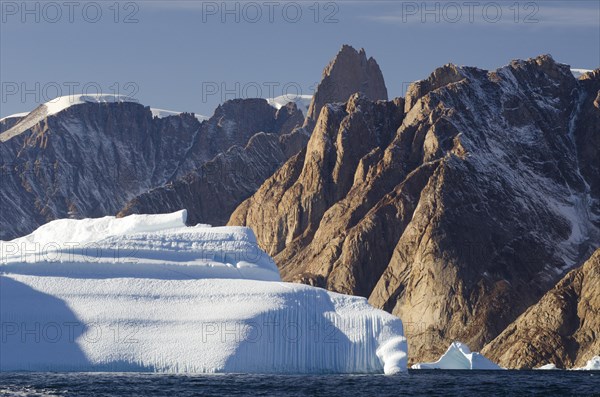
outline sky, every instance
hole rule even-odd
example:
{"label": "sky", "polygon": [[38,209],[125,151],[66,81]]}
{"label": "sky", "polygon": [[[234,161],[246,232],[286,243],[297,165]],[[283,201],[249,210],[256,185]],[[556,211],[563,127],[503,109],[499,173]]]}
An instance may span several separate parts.
{"label": "sky", "polygon": [[149,106],[210,116],[217,105],[227,99],[301,94],[311,95],[326,65],[344,44],[365,48],[367,55],[375,58],[382,69],[390,97],[403,96],[409,83],[427,77],[436,67],[449,63],[493,69],[506,65],[513,59],[523,59],[549,53],[556,60],[576,68],[591,69],[600,67],[600,0],[580,1],[284,1],[164,1],[160,0],[130,1],[101,0],[93,1],[8,1],[0,0],[0,117],[29,110],[60,95],[104,92],[128,95]]}

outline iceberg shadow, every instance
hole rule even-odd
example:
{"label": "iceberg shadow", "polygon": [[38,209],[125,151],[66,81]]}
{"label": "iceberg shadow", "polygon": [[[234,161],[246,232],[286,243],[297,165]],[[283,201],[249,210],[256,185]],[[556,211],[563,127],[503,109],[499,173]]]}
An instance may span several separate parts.
{"label": "iceberg shadow", "polygon": [[88,327],[80,321],[62,300],[35,290],[27,285],[5,276],[0,276],[0,371],[77,371],[89,369],[90,363],[78,344],[77,340],[82,337]]}

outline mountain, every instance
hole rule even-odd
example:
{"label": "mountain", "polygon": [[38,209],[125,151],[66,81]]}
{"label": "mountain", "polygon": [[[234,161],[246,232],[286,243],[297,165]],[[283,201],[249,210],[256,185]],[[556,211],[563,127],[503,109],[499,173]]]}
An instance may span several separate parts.
{"label": "mountain", "polygon": [[0,135],[0,170],[3,182],[0,188],[0,239],[7,239],[29,233],[37,227],[53,219],[70,217],[77,218],[114,215],[130,200],[141,193],[165,184],[189,173],[233,146],[247,145],[251,137],[260,132],[277,135],[287,133],[303,120],[302,113],[296,109],[277,110],[263,99],[240,99],[229,101],[218,107],[211,118],[202,122],[193,114],[168,112],[167,117],[156,117],[152,114],[164,116],[166,112],[145,107],[130,98],[108,95],[62,97],[40,106],[22,118],[10,118],[0,123],[5,129]]}
{"label": "mountain", "polygon": [[[269,99],[269,103],[279,109],[276,118],[290,120],[289,125],[298,128],[285,129],[280,135],[264,134],[252,138],[246,146],[236,146],[195,170],[173,182],[140,195],[129,201],[118,215],[123,216],[131,214],[154,214],[175,211],[183,208],[187,209],[189,224],[206,223],[214,225],[225,225],[235,208],[249,197],[286,161],[305,147],[314,127],[315,114],[327,103],[345,102],[354,92],[362,92],[371,96],[375,99],[387,99],[387,93],[380,69],[373,58],[367,59],[364,49],[357,51],[353,48],[345,45],[325,68],[323,72],[323,78],[317,87],[314,97],[300,96],[289,98],[285,96]],[[307,117],[298,119],[297,107],[304,109],[301,113]],[[306,104],[310,97],[310,105]]]}
{"label": "mountain", "polygon": [[228,224],[251,226],[262,248],[274,257],[284,279],[316,285],[334,291],[368,297],[371,304],[401,317],[406,326],[411,362],[436,360],[455,339],[478,350],[497,336],[525,310],[540,299],[565,273],[584,262],[600,244],[599,157],[598,98],[599,71],[588,73],[576,80],[567,66],[556,62],[548,54],[531,59],[515,61],[494,71],[449,64],[435,70],[428,78],[410,85],[405,99],[374,101],[357,94],[344,104],[324,104],[306,149],[289,160],[233,213]]}
{"label": "mountain", "polygon": [[223,153],[218,154],[215,158],[203,164],[199,168],[174,181],[141,194],[130,200],[118,214],[118,217],[134,214],[157,214],[184,209],[188,211],[188,221],[190,225],[201,223],[216,225],[226,224],[232,212],[238,205],[255,192],[265,180],[306,142],[307,136],[287,134],[281,135],[260,132],[252,136],[245,147],[235,146]]}
{"label": "mountain", "polygon": [[544,295],[540,301],[531,307],[484,348],[484,352],[488,352],[490,357],[501,364],[519,368],[536,368],[549,362],[560,368],[582,367],[600,351],[600,340],[597,335],[600,330],[600,250],[597,250],[584,265],[568,273],[557,285]]}
{"label": "mountain", "polygon": [[319,116],[322,108],[326,103],[344,102],[354,93],[361,92],[373,100],[382,99],[388,100],[387,91],[382,73],[376,61],[371,57],[367,59],[365,49],[357,51],[349,45],[343,45],[338,53],[326,67],[323,72],[321,81],[316,90],[308,110],[306,125],[312,126]]}
{"label": "mountain", "polygon": [[27,113],[17,113],[19,114],[15,114],[4,117],[0,119],[0,133],[1,133],[11,128],[15,125],[26,116],[29,114]]}

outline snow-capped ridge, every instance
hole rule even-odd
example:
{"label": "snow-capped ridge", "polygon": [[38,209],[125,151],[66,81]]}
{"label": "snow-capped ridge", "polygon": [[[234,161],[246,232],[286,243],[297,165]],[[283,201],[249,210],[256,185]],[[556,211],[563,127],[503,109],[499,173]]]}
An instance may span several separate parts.
{"label": "snow-capped ridge", "polygon": [[[156,108],[150,108],[153,117],[162,118],[170,117],[171,116],[178,116],[185,112],[182,112],[169,110]],[[194,112],[194,116],[201,122],[209,119],[209,117],[203,115],[195,114]]]}
{"label": "snow-capped ridge", "polygon": [[304,117],[306,117],[312,98],[312,95],[284,95],[273,98],[268,98],[266,99],[269,104],[278,110],[284,106],[291,102],[295,103],[299,110],[303,113]]}
{"label": "snow-capped ridge", "polygon": [[137,99],[125,95],[113,94],[92,94],[70,95],[59,97],[51,100],[43,104],[47,109],[46,116],[54,115],[72,106],[87,103],[140,103]]}
{"label": "snow-capped ridge", "polygon": [[578,79],[585,74],[593,72],[594,71],[590,69],[572,68],[570,70],[575,78]]}
{"label": "snow-capped ridge", "polygon": [[0,122],[10,119],[15,118],[21,118],[25,117],[30,113],[28,112],[21,112],[23,113],[18,113],[12,114],[2,118],[0,118]]}
{"label": "snow-capped ridge", "polygon": [[[0,134],[0,142],[4,142],[28,130],[46,118],[57,114],[73,106],[90,103],[91,104],[126,103],[142,104],[137,99],[129,96],[116,94],[101,94],[82,94],[62,96],[53,99],[37,107],[31,112],[20,113],[3,118],[2,120],[14,117],[23,117],[16,125]],[[163,118],[171,116],[177,116],[184,112],[174,111],[149,107],[153,117]],[[200,122],[209,119],[206,116],[195,114],[195,116]]]}

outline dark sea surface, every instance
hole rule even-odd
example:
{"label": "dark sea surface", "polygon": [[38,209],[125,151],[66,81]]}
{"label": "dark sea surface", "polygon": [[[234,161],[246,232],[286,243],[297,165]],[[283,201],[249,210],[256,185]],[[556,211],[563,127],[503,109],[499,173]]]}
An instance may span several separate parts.
{"label": "dark sea surface", "polygon": [[226,374],[212,375],[181,375],[138,373],[0,373],[0,396],[167,396],[171,397],[200,396],[377,396],[571,396],[600,396],[600,372],[568,371],[430,371],[419,370],[396,376],[372,375],[334,375],[306,376]]}

